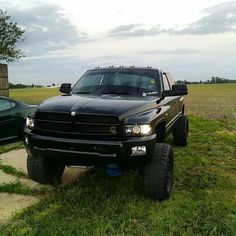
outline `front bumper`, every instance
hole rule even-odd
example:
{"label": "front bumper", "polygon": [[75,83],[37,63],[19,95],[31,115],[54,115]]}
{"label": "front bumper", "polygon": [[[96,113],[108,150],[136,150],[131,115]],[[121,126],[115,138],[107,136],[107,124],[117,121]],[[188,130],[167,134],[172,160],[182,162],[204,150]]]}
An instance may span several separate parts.
{"label": "front bumper", "polygon": [[[143,137],[131,137],[124,141],[110,141],[86,140],[72,139],[58,138],[39,135],[32,133],[32,131],[26,128],[25,131],[25,141],[25,146],[27,151],[30,155],[37,156],[42,156],[62,162],[67,165],[102,165],[108,163],[117,163],[124,166],[135,165],[139,165],[147,162],[150,160],[155,149],[156,138],[155,134],[149,136]],[[132,156],[131,148],[135,146],[146,146],[146,154],[144,155]]]}

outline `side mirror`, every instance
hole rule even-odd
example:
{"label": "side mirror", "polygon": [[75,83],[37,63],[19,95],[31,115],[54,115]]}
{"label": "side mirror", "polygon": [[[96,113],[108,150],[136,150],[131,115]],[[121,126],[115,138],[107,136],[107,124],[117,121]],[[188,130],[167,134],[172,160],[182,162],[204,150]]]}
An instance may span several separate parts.
{"label": "side mirror", "polygon": [[188,90],[187,85],[183,84],[183,85],[176,84],[172,86],[172,90],[169,90],[164,92],[165,96],[173,96],[186,95],[188,94]]}
{"label": "side mirror", "polygon": [[71,90],[71,84],[69,83],[62,83],[60,87],[59,91],[66,94],[69,94]]}

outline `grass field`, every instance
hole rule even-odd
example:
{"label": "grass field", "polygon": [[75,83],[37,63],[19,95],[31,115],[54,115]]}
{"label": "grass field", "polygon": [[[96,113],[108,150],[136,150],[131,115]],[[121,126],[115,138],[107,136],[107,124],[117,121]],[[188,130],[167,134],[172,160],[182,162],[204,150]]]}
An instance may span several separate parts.
{"label": "grass field", "polygon": [[[96,169],[81,179],[78,183],[65,187],[57,187],[52,191],[45,192],[45,197],[36,205],[17,215],[11,224],[0,226],[0,235],[195,235],[220,235],[233,236],[236,231],[236,132],[235,121],[236,107],[236,85],[193,85],[189,86],[190,93],[187,98],[187,112],[190,116],[190,135],[189,146],[182,148],[174,146],[175,162],[175,185],[173,195],[168,201],[158,202],[143,197],[143,187],[142,178],[135,172],[129,172],[119,177],[108,177],[101,171]],[[46,98],[51,93],[56,95],[57,90],[26,90],[30,93],[21,97],[22,91],[12,90],[11,96],[29,103],[37,103],[43,99],[42,92]],[[166,141],[172,145],[172,137],[168,137]],[[35,98],[32,102],[31,97]]]}
{"label": "grass field", "polygon": [[14,99],[22,101],[29,104],[38,104],[44,100],[50,97],[55,96],[60,94],[59,89],[57,88],[28,88],[26,89],[14,89],[10,90],[10,97],[14,98]]}
{"label": "grass field", "polygon": [[186,113],[196,115],[209,119],[214,120],[219,120],[225,122],[236,121],[236,83],[234,84],[218,84],[188,85],[189,90],[189,94],[186,98]]}
{"label": "grass field", "polygon": [[[209,119],[215,119],[223,121],[231,121],[236,120],[236,84],[201,84],[199,85],[188,85],[189,94],[186,98],[186,111],[188,114],[197,115]],[[25,102],[31,104],[38,104],[42,101],[49,97],[61,94],[57,88],[49,89],[41,88],[33,89],[29,88],[27,89],[14,89],[10,90],[10,95],[11,97]]]}

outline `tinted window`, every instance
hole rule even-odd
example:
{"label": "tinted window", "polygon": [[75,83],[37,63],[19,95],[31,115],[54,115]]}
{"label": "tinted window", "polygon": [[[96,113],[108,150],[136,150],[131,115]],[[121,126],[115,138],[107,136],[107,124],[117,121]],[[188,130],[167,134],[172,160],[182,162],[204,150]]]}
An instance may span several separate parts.
{"label": "tinted window", "polygon": [[157,84],[157,71],[135,70],[116,70],[102,70],[100,71],[89,71],[79,80],[71,92],[75,94],[78,93],[95,93],[93,94],[100,93],[100,94],[107,93],[126,93],[130,95],[141,95],[144,93],[153,93],[158,94],[159,88],[159,84]]}
{"label": "tinted window", "polygon": [[114,77],[113,85],[126,86],[136,87],[146,89],[150,91],[150,92],[154,92],[156,90],[156,86],[155,79],[150,77],[137,75],[127,74],[121,74],[117,73]]}
{"label": "tinted window", "polygon": [[4,111],[10,109],[11,109],[11,104],[8,100],[2,99],[0,99],[0,111]]}

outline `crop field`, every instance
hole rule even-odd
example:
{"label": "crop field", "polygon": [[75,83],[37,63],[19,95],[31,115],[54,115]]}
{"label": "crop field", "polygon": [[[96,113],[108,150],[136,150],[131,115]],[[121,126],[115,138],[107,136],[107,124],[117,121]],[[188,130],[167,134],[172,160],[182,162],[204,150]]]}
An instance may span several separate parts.
{"label": "crop field", "polygon": [[202,84],[198,85],[188,85],[189,90],[189,94],[186,98],[186,109],[187,113],[203,117],[208,119],[224,121],[225,122],[232,121],[236,122],[236,84]]}
{"label": "crop field", "polygon": [[[186,98],[186,110],[187,114],[191,114],[203,117],[209,119],[213,120],[230,121],[236,120],[236,84],[201,84],[199,85],[188,85],[189,94]],[[10,90],[10,95],[12,98],[20,100],[29,104],[38,104],[47,98],[61,94],[57,88],[28,88],[26,89],[14,89]]]}
{"label": "crop field", "polygon": [[[38,204],[26,209],[21,213],[17,214],[9,224],[0,226],[0,235],[187,235],[217,235],[234,236],[236,231],[236,84],[219,84],[215,85],[189,85],[189,94],[186,98],[186,110],[190,120],[190,128],[189,145],[185,147],[177,147],[173,146],[175,159],[175,184],[172,196],[168,201],[159,202],[148,199],[143,196],[143,184],[141,176],[132,170],[118,177],[107,177],[102,170],[95,169],[86,175],[78,182],[66,187],[59,186],[41,193],[37,193],[41,200]],[[11,97],[32,104],[37,104],[45,98],[59,94],[57,89],[20,89],[10,91]],[[21,147],[21,143],[9,144],[0,147],[0,153],[9,149]],[[167,143],[172,144],[172,137],[170,136],[166,139]],[[21,194],[33,194],[29,191]],[[4,191],[0,184],[0,191]],[[12,193],[18,189],[12,189]]]}

